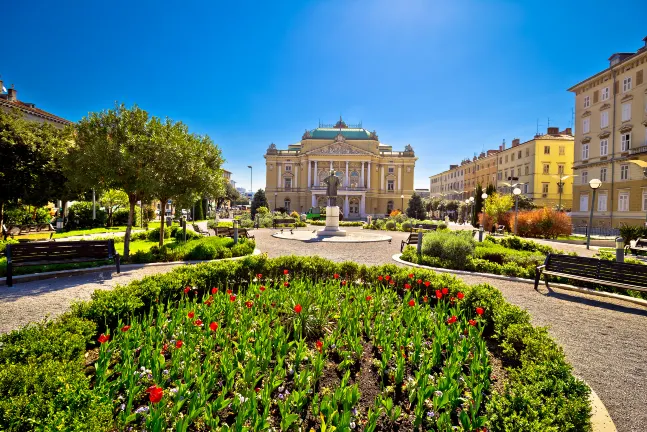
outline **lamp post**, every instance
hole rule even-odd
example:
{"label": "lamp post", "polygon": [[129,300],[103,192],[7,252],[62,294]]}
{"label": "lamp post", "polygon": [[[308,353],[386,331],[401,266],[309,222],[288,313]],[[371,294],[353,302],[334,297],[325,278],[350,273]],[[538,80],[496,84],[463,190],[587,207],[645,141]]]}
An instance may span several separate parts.
{"label": "lamp post", "polygon": [[273,202],[275,203],[274,208],[272,211],[273,213],[275,209],[276,209],[277,205],[277,197],[278,193],[276,191],[274,194],[275,201]]}
{"label": "lamp post", "polygon": [[474,216],[475,200],[474,196],[471,196],[469,199],[469,201],[471,205],[471,220],[474,221]]}
{"label": "lamp post", "polygon": [[[485,206],[485,202],[488,196],[488,194],[484,192],[485,193],[482,193],[481,197],[483,201],[482,209],[483,218],[483,222],[486,222],[485,221],[485,209],[484,211]],[[484,225],[484,223],[483,224],[480,225]]]}
{"label": "lamp post", "polygon": [[521,189],[517,187],[513,189],[513,194],[515,197],[515,212],[514,233],[516,237],[518,230],[518,200],[519,196],[521,193]]}
{"label": "lamp post", "polygon": [[401,208],[401,210],[404,214],[404,203],[403,205],[404,200],[404,196],[402,193],[401,197],[402,203]]}
{"label": "lamp post", "polygon": [[466,199],[465,202],[466,206],[465,217],[465,223],[467,223],[467,217],[469,217],[469,206],[470,202],[469,199]]}
{"label": "lamp post", "polygon": [[595,201],[596,190],[601,186],[602,182],[598,179],[592,179],[589,183],[590,188],[593,190],[592,196],[592,200],[590,204],[591,208],[590,210],[589,223],[587,230],[587,241],[586,246],[588,250],[590,247],[590,240],[591,230],[593,218],[593,209]]}
{"label": "lamp post", "polygon": [[247,166],[250,170],[250,190],[252,198],[250,198],[250,206],[253,196],[253,170],[251,165]]}
{"label": "lamp post", "polygon": [[563,176],[552,176],[558,180],[557,184],[558,186],[559,200],[558,209],[561,213],[562,210],[562,206],[561,204],[562,200],[563,188],[565,186],[565,182],[564,181],[570,177],[574,177],[577,175],[567,175]]}

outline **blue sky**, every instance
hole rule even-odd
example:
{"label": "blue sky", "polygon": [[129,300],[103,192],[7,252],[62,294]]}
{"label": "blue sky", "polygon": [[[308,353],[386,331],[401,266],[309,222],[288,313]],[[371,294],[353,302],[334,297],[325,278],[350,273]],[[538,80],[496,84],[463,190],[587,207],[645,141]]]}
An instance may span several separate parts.
{"label": "blue sky", "polygon": [[298,141],[304,130],[335,121],[341,114],[348,123],[362,122],[365,128],[377,131],[381,141],[399,149],[410,143],[419,157],[415,173],[415,187],[428,187],[428,176],[447,168],[449,164],[519,136],[524,141],[548,124],[564,128],[571,125],[573,98],[565,89],[606,67],[611,53],[637,50],[647,34],[647,2],[627,0],[615,7],[604,1],[514,1],[351,0],[301,1],[260,2],[71,1],[59,2],[11,2],[3,8],[1,75],[6,87],[15,83],[19,99],[74,121],[93,111],[111,107],[115,102],[136,103],[153,114],[187,122],[192,131],[210,136],[221,148],[238,186],[249,188],[249,164],[254,167],[254,189],[265,186],[264,152],[271,141],[281,148]]}

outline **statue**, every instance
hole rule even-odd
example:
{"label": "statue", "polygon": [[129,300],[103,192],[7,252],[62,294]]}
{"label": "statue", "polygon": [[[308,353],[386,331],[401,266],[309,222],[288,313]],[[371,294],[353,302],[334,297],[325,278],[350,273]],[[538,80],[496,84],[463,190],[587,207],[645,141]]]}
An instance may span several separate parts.
{"label": "statue", "polygon": [[339,184],[340,186],[341,180],[334,174],[336,173],[331,169],[330,175],[322,180],[327,186],[327,190],[326,195],[328,198],[328,206],[335,206],[336,204],[337,191]]}

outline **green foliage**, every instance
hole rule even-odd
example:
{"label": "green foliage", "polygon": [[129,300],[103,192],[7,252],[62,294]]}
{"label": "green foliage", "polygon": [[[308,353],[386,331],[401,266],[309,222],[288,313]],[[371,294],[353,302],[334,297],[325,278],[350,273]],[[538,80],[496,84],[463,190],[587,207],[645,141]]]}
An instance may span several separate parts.
{"label": "green foliage", "polygon": [[408,206],[406,210],[406,215],[411,218],[420,219],[425,219],[426,213],[421,197],[415,193],[414,193],[408,202]]}
{"label": "green foliage", "polygon": [[393,231],[396,229],[396,221],[392,220],[387,220],[385,224],[385,226],[386,230]]}
{"label": "green foliage", "polygon": [[[99,202],[101,206],[105,207],[108,216],[107,219],[107,226],[110,227],[116,225],[127,225],[128,213],[127,208],[129,204],[128,196],[124,191],[116,189],[110,189],[100,195]],[[120,210],[126,210],[126,218],[123,217],[123,211],[119,218],[119,222],[115,220],[115,212]]]}
{"label": "green foliage", "polygon": [[471,222],[472,226],[477,227],[479,226],[478,221],[478,214],[482,211],[484,203],[482,198],[483,190],[480,182],[476,187],[474,195],[474,201],[470,207],[471,209]]}
{"label": "green foliage", "polygon": [[4,217],[4,224],[9,225],[42,224],[50,222],[52,218],[49,211],[49,208],[45,206],[41,207],[34,207],[18,205],[18,206],[9,207],[5,210]]}
{"label": "green foliage", "polygon": [[422,254],[428,256],[437,258],[448,261],[450,264],[451,268],[461,269],[465,267],[468,257],[474,254],[475,242],[471,235],[471,231],[461,231],[457,232],[445,231],[437,231],[424,234],[422,245]]}
{"label": "green foliage", "polygon": [[501,238],[497,238],[492,236],[488,236],[484,239],[484,243],[491,243],[498,244],[504,247],[520,251],[539,252],[545,255],[549,253],[564,253],[561,251],[556,250],[549,246],[515,236],[506,236]]}
{"label": "green foliage", "polygon": [[623,239],[625,245],[629,245],[631,240],[636,240],[639,238],[647,238],[647,227],[637,225],[633,225],[621,224],[619,229],[620,235]]}
{"label": "green foliage", "polygon": [[251,216],[252,221],[256,214],[258,208],[265,207],[269,209],[269,205],[266,197],[264,189],[259,189],[253,196],[250,208]]}
{"label": "green foliage", "polygon": [[194,203],[195,213],[193,216],[193,220],[195,221],[204,220],[205,218],[202,205],[202,199],[198,200]]}
{"label": "green foliage", "polygon": [[[145,232],[147,240],[153,242],[158,241],[160,237],[160,228],[155,228]],[[171,227],[165,227],[164,230],[164,238],[167,239],[171,237]],[[134,234],[135,238],[138,239],[140,238],[141,234]]]}
{"label": "green foliage", "polygon": [[493,223],[498,223],[501,216],[511,209],[514,204],[513,198],[510,195],[494,193],[494,194],[488,196],[485,202],[485,213],[495,222]]}
{"label": "green foliage", "polygon": [[93,211],[93,202],[81,201],[71,205],[68,210],[68,222],[65,228],[74,229],[92,228],[105,226],[107,217],[106,213],[97,206],[96,209],[96,219],[92,219]]}

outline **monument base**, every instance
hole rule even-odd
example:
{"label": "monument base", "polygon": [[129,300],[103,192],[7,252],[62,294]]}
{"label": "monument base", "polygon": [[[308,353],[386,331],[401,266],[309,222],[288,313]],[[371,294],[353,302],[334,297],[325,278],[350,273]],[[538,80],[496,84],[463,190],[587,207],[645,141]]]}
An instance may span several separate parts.
{"label": "monument base", "polygon": [[325,228],[317,232],[317,236],[346,236],[347,232],[339,228],[339,206],[326,206],[326,224]]}

